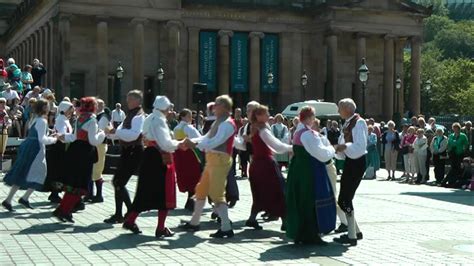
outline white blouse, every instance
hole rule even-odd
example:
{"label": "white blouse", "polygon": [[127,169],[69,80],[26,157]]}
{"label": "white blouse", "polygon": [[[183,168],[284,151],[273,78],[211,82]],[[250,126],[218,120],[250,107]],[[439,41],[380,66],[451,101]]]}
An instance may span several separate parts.
{"label": "white blouse", "polygon": [[292,151],[292,146],[285,143],[276,138],[268,128],[264,128],[260,130],[259,131],[259,135],[262,140],[270,149],[274,153],[279,154],[283,154]]}
{"label": "white blouse", "polygon": [[165,115],[161,111],[154,109],[153,114],[146,118],[145,124],[148,124],[144,128],[143,134],[146,139],[152,141],[156,141],[159,147],[162,151],[169,152],[173,152],[177,149],[180,142],[176,140],[172,139],[170,130],[167,123]]}
{"label": "white blouse", "polygon": [[56,143],[57,139],[53,137],[49,137],[47,134],[48,130],[48,127],[46,119],[45,119],[41,117],[35,119],[35,128],[37,132],[39,142],[44,145],[48,145]]}
{"label": "white blouse", "polygon": [[326,162],[332,159],[335,154],[335,150],[333,146],[329,142],[326,138],[319,133],[312,130],[308,130],[301,135],[300,139],[306,151],[312,156],[321,162]]}
{"label": "white blouse", "polygon": [[[99,131],[97,121],[95,117],[95,116],[88,121],[83,125],[81,129],[87,131],[88,133],[88,140],[91,145],[96,146],[100,144],[104,141],[105,137],[105,133],[103,131]],[[77,138],[77,131],[73,133],[71,133],[65,134],[65,142],[68,143],[74,142]],[[76,127],[77,129],[77,124],[78,122],[76,120]]]}
{"label": "white blouse", "polygon": [[63,135],[63,134],[72,133],[72,127],[69,120],[65,115],[61,114],[56,118],[56,119],[54,128],[57,133]]}
{"label": "white blouse", "polygon": [[131,128],[127,129],[123,128],[123,121],[118,127],[115,133],[114,137],[126,142],[129,142],[137,140],[143,130],[143,124],[145,119],[145,115],[143,113],[142,115],[138,115],[132,118],[131,124]]}
{"label": "white blouse", "polygon": [[[366,154],[367,146],[368,130],[367,125],[364,119],[360,118],[356,123],[356,124],[352,130],[353,143],[345,143],[344,134],[342,131],[338,142],[340,144],[345,144],[347,147],[343,153],[347,156],[352,159],[357,159]],[[344,128],[348,127],[351,120],[355,115],[355,113],[351,118],[347,119],[343,127]],[[345,157],[338,154],[338,158]]]}

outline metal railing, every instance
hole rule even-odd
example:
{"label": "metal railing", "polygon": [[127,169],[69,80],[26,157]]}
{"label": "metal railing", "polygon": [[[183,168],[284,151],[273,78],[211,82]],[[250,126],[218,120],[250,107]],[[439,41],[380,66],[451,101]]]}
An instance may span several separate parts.
{"label": "metal railing", "polygon": [[183,0],[182,5],[191,4],[211,5],[222,6],[234,7],[249,8],[260,8],[267,7],[265,8],[294,9],[298,9],[313,8],[318,6],[327,2],[327,0]]}

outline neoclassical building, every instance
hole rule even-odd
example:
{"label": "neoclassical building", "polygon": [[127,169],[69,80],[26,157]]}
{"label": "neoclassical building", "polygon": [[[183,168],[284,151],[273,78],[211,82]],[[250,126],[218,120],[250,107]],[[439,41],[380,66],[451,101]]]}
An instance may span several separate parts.
{"label": "neoclassical building", "polygon": [[[38,57],[49,71],[44,86],[54,89],[58,95],[78,97],[85,95],[97,95],[112,105],[114,101],[122,100],[129,89],[139,89],[144,91],[146,105],[150,106],[155,94],[167,94],[178,107],[195,106],[193,99],[193,83],[207,83],[207,97],[211,98],[218,94],[231,94],[239,106],[250,99],[269,104],[274,112],[280,111],[288,104],[306,99],[322,99],[333,102],[344,97],[353,97],[360,107],[365,102],[364,112],[374,117],[391,118],[394,113],[409,110],[415,113],[420,112],[420,50],[422,31],[422,19],[430,15],[430,10],[406,0],[273,0],[100,0],[26,0],[19,5],[12,15],[7,31],[3,34],[0,45],[0,55],[14,57],[21,66]],[[411,53],[411,89],[408,100],[395,87],[397,74],[403,73],[403,50]],[[363,91],[358,72],[363,57],[370,71],[367,87]],[[159,81],[157,72],[160,67],[164,70],[164,79]],[[308,78],[307,86],[302,86],[301,77],[304,72]],[[269,72],[273,75],[273,83],[268,80]],[[117,70],[120,62],[123,72]]]}

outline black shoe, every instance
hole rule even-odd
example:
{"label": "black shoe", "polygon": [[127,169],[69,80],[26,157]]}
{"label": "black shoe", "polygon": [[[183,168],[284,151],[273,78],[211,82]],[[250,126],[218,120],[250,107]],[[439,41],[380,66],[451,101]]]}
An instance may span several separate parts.
{"label": "black shoe", "polygon": [[81,202],[77,203],[73,210],[73,213],[84,210],[85,209],[85,205],[83,201],[79,201]]}
{"label": "black shoe", "polygon": [[25,200],[22,198],[20,198],[18,202],[19,203],[25,207],[31,209],[35,209],[30,205],[29,201]]}
{"label": "black shoe", "polygon": [[65,215],[63,216],[66,221],[71,223],[75,223],[75,220],[74,222],[72,214],[68,214],[70,215]]}
{"label": "black shoe", "polygon": [[314,239],[310,240],[307,240],[295,241],[296,244],[301,243],[305,245],[319,245],[323,246],[328,244],[327,242],[322,239],[319,236]]}
{"label": "black shoe", "polygon": [[89,196],[85,196],[83,199],[83,202],[92,202],[93,196],[91,195],[87,195]]}
{"label": "black shoe", "polygon": [[341,233],[349,231],[348,230],[348,229],[347,225],[346,225],[342,223],[341,223],[337,229],[335,229],[336,234],[337,233]]}
{"label": "black shoe", "polygon": [[234,235],[234,233],[232,229],[227,231],[222,231],[219,229],[216,233],[210,234],[210,237],[215,238],[224,238],[224,237],[228,238],[232,238]]}
{"label": "black shoe", "polygon": [[268,217],[264,218],[264,221],[268,222],[275,221],[279,220],[279,217],[270,215]]}
{"label": "black shoe", "polygon": [[52,214],[53,214],[53,216],[57,218],[60,222],[66,222],[66,219],[65,218],[61,213],[59,209],[55,209]]}
{"label": "black shoe", "polygon": [[130,224],[126,222],[124,222],[122,227],[125,229],[126,229],[134,233],[135,234],[139,234],[143,232],[141,231],[140,231],[138,227],[135,223],[131,224]]}
{"label": "black shoe", "polygon": [[191,222],[185,222],[181,224],[177,227],[185,230],[187,231],[194,232],[201,230],[200,229],[200,225],[193,225],[189,223]]}
{"label": "black shoe", "polygon": [[286,225],[284,224],[282,224],[280,230],[282,231],[286,231]]}
{"label": "black shoe", "polygon": [[232,200],[227,203],[228,204],[228,208],[233,208],[236,204],[237,200]]}
{"label": "black shoe", "polygon": [[266,212],[265,212],[261,214],[261,218],[265,218],[269,216],[270,215]]}
{"label": "black shoe", "polygon": [[333,241],[344,245],[347,244],[349,244],[351,246],[356,246],[357,244],[357,239],[351,239],[346,235],[344,235],[338,238],[334,238]]}
{"label": "black shoe", "polygon": [[211,215],[211,219],[214,220],[218,219],[219,218],[217,214],[218,213],[212,212]]}
{"label": "black shoe", "polygon": [[120,216],[116,214],[113,215],[109,218],[104,220],[104,223],[113,224],[119,224],[124,222],[124,218],[120,215]]}
{"label": "black shoe", "polygon": [[14,211],[11,204],[5,201],[3,201],[2,204],[2,206],[10,212],[13,212]]}
{"label": "black shoe", "polygon": [[[363,239],[363,235],[362,232],[360,232],[356,234],[356,236],[357,240],[361,240]],[[345,235],[341,235],[340,238],[342,238],[349,239],[348,234],[343,234]]]}
{"label": "black shoe", "polygon": [[61,197],[60,197],[56,194],[51,194],[48,198],[48,200],[52,203],[59,204],[61,201],[62,200]]}
{"label": "black shoe", "polygon": [[264,227],[260,226],[256,220],[247,220],[245,224],[245,226],[250,227],[252,227],[257,230],[262,230],[263,228]]}
{"label": "black shoe", "polygon": [[155,235],[157,238],[166,237],[170,237],[174,235],[175,233],[168,228],[166,227],[165,226],[164,230],[160,231],[157,230],[155,233]]}
{"label": "black shoe", "polygon": [[97,196],[97,195],[93,197],[92,197],[90,202],[93,203],[100,203],[104,202],[104,200],[102,196]]}

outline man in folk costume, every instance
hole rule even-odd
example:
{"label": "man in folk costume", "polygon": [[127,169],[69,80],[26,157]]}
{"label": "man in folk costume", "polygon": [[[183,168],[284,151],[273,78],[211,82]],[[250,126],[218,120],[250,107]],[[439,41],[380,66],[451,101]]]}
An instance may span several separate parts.
{"label": "man in folk costume", "polygon": [[131,209],[123,225],[124,228],[137,234],[141,232],[135,222],[139,214],[144,211],[154,210],[158,209],[158,225],[155,234],[156,237],[168,237],[174,234],[172,231],[165,227],[165,221],[169,210],[176,208],[176,175],[172,158],[172,154],[183,141],[172,140],[170,129],[167,124],[166,117],[171,110],[172,104],[166,96],[157,96],[153,105],[154,109],[152,114],[146,118],[143,128],[143,132],[146,148],[143,154],[143,159],[140,167],[137,188]]}
{"label": "man in folk costume", "polygon": [[336,147],[337,157],[341,158],[345,158],[345,163],[343,173],[341,177],[339,198],[338,199],[338,204],[345,213],[348,224],[348,234],[335,238],[334,241],[343,244],[349,244],[353,246],[357,245],[357,240],[361,240],[363,236],[359,229],[358,225],[355,218],[353,204],[352,202],[356,191],[361,181],[365,171],[365,162],[367,143],[368,130],[366,122],[359,114],[355,113],[356,105],[352,99],[347,98],[339,101],[339,114],[345,121],[343,128],[343,132],[339,139],[339,143]]}
{"label": "man in folk costume", "polygon": [[[107,145],[107,138],[104,138],[104,141],[100,144],[96,146],[98,155],[98,162],[94,164],[93,169],[92,179],[89,188],[89,193],[88,198],[84,201],[89,201],[93,203],[99,203],[104,201],[102,194],[102,188],[103,182],[102,173],[104,169],[105,164],[105,160],[108,146]],[[104,101],[101,99],[97,99],[98,106],[97,109],[97,116],[98,126],[99,130],[104,130],[111,127],[111,116],[110,111],[105,105]],[[94,183],[96,187],[96,196],[93,195],[93,187]]]}
{"label": "man in folk costume", "polygon": [[195,202],[194,212],[190,221],[183,224],[179,227],[192,231],[199,231],[200,218],[205,204],[206,197],[209,196],[215,205],[215,210],[221,219],[221,227],[216,233],[209,235],[214,238],[233,237],[234,233],[228,215],[228,207],[226,199],[226,190],[227,176],[232,164],[232,153],[234,137],[236,130],[235,124],[230,115],[232,108],[232,99],[227,95],[221,95],[215,99],[214,111],[216,116],[216,120],[212,125],[208,133],[204,136],[200,138],[185,141],[186,148],[192,148],[196,147],[206,152],[206,164],[200,180],[196,187]]}
{"label": "man in folk costume", "polygon": [[[239,130],[239,134],[236,136],[235,143],[235,148],[239,150],[242,155],[241,161],[246,159],[250,157],[252,153],[252,149],[251,130],[250,132],[251,126],[250,118],[252,115],[252,111],[260,105],[257,101],[252,101],[247,104],[246,108],[247,118],[249,119],[248,123],[244,126],[242,130]],[[247,177],[247,162],[246,162],[240,166],[242,166],[242,177]]]}
{"label": "man in folk costume", "polygon": [[118,168],[113,179],[113,182],[115,194],[115,205],[116,209],[114,214],[109,218],[104,220],[104,222],[113,224],[118,223],[123,223],[122,206],[125,203],[129,211],[131,207],[131,202],[129,194],[126,188],[126,185],[133,174],[136,174],[143,155],[143,146],[142,135],[143,125],[145,118],[145,114],[141,106],[143,98],[141,91],[135,90],[131,90],[127,95],[128,114],[123,122],[116,130],[112,130],[109,132],[115,135],[111,138],[118,138],[121,146],[121,153]]}

